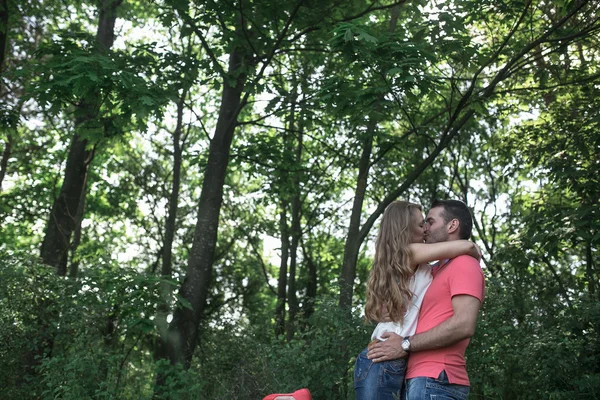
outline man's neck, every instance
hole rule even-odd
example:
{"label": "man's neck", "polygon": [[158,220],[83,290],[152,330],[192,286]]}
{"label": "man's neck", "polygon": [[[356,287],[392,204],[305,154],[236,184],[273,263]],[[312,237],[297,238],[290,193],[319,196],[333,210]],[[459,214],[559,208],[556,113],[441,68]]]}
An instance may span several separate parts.
{"label": "man's neck", "polygon": [[452,262],[452,258],[448,259],[439,260],[434,266],[433,266],[431,271],[433,276],[434,276],[441,271],[451,260]]}

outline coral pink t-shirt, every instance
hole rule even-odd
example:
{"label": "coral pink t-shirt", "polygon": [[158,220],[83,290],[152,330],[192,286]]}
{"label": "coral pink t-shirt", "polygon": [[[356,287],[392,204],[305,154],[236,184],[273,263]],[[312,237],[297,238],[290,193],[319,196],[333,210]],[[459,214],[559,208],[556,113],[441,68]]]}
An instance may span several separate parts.
{"label": "coral pink t-shirt", "polygon": [[[453,316],[452,297],[458,295],[469,295],[475,297],[483,302],[485,291],[484,277],[478,261],[472,257],[464,255],[455,258],[446,264],[432,269],[433,280],[422,302],[416,333],[417,334],[427,331]],[[411,353],[408,359],[406,378],[425,377],[437,378],[444,369],[450,383],[469,386],[469,382],[464,354],[471,339],[467,338],[448,347]]]}

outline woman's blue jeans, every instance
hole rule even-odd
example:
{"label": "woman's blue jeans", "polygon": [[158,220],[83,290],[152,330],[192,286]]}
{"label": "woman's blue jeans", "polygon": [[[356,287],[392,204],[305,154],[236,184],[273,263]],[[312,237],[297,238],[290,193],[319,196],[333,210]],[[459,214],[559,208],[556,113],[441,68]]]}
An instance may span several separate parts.
{"label": "woman's blue jeans", "polygon": [[367,358],[367,348],[358,355],[355,365],[354,372],[354,385],[356,396],[356,400],[399,400],[400,398],[406,370],[406,359],[400,359],[376,363],[373,362]]}

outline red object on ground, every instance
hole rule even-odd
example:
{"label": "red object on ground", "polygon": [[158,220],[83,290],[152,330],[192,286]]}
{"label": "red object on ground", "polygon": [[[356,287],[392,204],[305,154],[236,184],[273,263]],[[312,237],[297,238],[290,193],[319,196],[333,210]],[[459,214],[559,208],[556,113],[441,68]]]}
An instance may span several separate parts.
{"label": "red object on ground", "polygon": [[282,399],[292,399],[292,398],[296,400],[312,400],[312,398],[311,394],[309,390],[305,388],[303,388],[292,393],[284,394],[271,394],[263,398],[263,400],[277,400],[278,396],[282,396]]}

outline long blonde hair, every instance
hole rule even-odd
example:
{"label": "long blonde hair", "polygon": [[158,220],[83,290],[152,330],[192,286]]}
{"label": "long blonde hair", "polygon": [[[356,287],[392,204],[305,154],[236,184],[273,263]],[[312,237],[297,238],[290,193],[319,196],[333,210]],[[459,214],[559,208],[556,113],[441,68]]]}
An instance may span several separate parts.
{"label": "long blonde hair", "polygon": [[384,303],[388,310],[391,320],[402,323],[408,305],[412,299],[413,294],[409,288],[410,280],[415,272],[410,263],[410,252],[408,246],[411,242],[412,209],[421,210],[421,206],[404,201],[394,201],[384,211],[376,242],[375,255],[367,286],[365,314],[366,319],[373,321],[382,321],[381,308]]}

